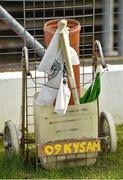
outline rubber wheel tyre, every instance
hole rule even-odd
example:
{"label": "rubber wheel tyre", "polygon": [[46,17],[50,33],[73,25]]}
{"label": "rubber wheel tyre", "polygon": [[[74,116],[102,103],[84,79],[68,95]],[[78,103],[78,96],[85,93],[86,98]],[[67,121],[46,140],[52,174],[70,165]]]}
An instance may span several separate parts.
{"label": "rubber wheel tyre", "polygon": [[100,113],[99,122],[99,137],[105,138],[101,141],[105,142],[103,143],[103,147],[105,146],[107,150],[109,153],[112,152],[116,152],[117,146],[117,141],[116,130],[113,118],[109,112],[108,111],[102,112]]}
{"label": "rubber wheel tyre", "polygon": [[5,121],[4,134],[4,144],[6,151],[7,154],[13,153],[14,152],[19,153],[19,149],[20,149],[19,145],[19,141],[17,131],[15,124],[11,121],[10,120],[6,122]]}

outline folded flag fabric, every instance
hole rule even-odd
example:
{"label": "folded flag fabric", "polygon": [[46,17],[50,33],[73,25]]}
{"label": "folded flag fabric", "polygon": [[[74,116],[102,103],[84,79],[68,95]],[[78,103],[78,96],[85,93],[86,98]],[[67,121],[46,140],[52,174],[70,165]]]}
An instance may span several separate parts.
{"label": "folded flag fabric", "polygon": [[[67,108],[70,98],[70,91],[67,82],[67,74],[64,57],[61,49],[59,46],[60,35],[60,31],[59,27],[58,27],[47,49],[41,62],[38,67],[38,71],[42,71],[48,74],[48,82],[42,86],[38,96],[36,100],[36,103],[41,105],[48,104],[53,105],[55,100],[55,112],[63,114],[66,112]],[[69,45],[69,51],[72,64],[72,65],[76,65],[80,63],[79,62],[78,56],[75,50]],[[69,38],[69,33],[68,36]]]}
{"label": "folded flag fabric", "polygon": [[[47,83],[46,83],[41,87],[40,92],[36,100],[36,103],[41,105],[48,104],[52,105],[53,104],[58,92],[60,86],[61,80],[62,76],[63,78],[63,73],[64,65],[62,56],[61,51],[60,49],[56,57],[55,58],[54,62],[52,66],[49,74],[48,75],[49,78]],[[41,68],[41,63],[40,66]]]}
{"label": "folded flag fabric", "polygon": [[69,88],[68,87],[67,82],[66,84],[66,79],[65,81],[62,77],[60,86],[57,96],[55,106],[55,112],[59,113],[60,114],[65,114],[66,111],[69,103],[71,93]]}
{"label": "folded flag fabric", "polygon": [[42,71],[48,74],[50,74],[51,68],[56,58],[59,51],[59,37],[60,29],[58,28],[55,33],[52,39],[51,40],[51,41],[46,51],[45,52],[45,53],[39,65],[37,70],[40,71]]}
{"label": "folded flag fabric", "polygon": [[93,82],[86,91],[85,94],[81,97],[80,98],[80,104],[81,104],[93,101],[97,99],[100,93],[101,86],[100,81],[100,72],[97,72],[96,75],[95,80]]}

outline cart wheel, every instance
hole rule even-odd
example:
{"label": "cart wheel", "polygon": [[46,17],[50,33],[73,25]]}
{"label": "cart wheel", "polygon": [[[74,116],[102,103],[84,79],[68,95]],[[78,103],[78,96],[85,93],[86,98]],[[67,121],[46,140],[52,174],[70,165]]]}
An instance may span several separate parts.
{"label": "cart wheel", "polygon": [[111,115],[108,111],[104,111],[106,112],[101,112],[99,119],[99,137],[105,138],[105,140],[102,140],[102,146],[107,148],[105,149],[109,152],[116,152],[117,146],[117,139],[115,125],[113,119]]}
{"label": "cart wheel", "polygon": [[6,122],[5,121],[4,134],[4,144],[6,151],[7,154],[10,154],[14,152],[19,153],[19,143],[17,131],[15,124],[11,121],[10,120]]}

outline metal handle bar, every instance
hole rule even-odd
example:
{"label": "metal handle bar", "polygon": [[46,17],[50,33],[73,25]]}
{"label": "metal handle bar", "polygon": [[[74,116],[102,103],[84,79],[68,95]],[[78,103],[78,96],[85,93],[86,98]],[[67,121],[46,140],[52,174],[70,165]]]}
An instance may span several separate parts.
{"label": "metal handle bar", "polygon": [[27,75],[30,75],[29,64],[29,59],[28,52],[28,48],[27,47],[23,47],[22,52],[22,57],[24,61],[23,63],[25,64]]}
{"label": "metal handle bar", "polygon": [[6,24],[7,25],[20,37],[21,37],[22,40],[25,40],[26,38],[27,46],[30,47],[36,51],[38,55],[42,58],[44,54],[44,48],[31,34],[14,19],[16,18],[13,18],[0,4],[0,19],[4,21]]}
{"label": "metal handle bar", "polygon": [[[97,53],[96,52],[98,47],[99,53],[99,54],[101,62],[103,68],[106,68],[107,66],[105,62],[103,53],[101,44],[99,40],[95,40],[93,46],[93,55],[94,61],[98,61],[97,60]],[[94,62],[94,63],[95,63],[96,62]]]}

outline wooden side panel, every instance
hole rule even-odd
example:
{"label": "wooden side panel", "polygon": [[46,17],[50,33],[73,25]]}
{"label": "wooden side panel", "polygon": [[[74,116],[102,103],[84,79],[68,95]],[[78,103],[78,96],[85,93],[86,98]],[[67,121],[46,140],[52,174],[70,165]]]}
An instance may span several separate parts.
{"label": "wooden side panel", "polygon": [[96,101],[94,102],[81,105],[73,105],[69,106],[66,114],[64,115],[60,115],[55,113],[54,111],[54,107],[48,106],[46,106],[34,105],[34,115],[35,123],[36,137],[36,141],[38,144],[61,140],[70,139],[79,139],[84,137],[89,138],[97,138],[98,136],[98,123],[97,110],[97,106]]}
{"label": "wooden side panel", "polygon": [[[90,103],[78,105],[69,105],[68,109],[65,115],[61,115],[54,112],[54,107],[48,106],[43,106],[34,104],[34,111],[35,131],[36,135],[35,139],[37,144],[43,144],[58,141],[66,140],[70,140],[86,138],[88,139],[92,138],[97,139],[98,137],[98,123],[97,106],[97,102],[95,101]],[[85,152],[87,153],[79,154],[73,154],[61,155],[46,157],[45,155],[44,157],[40,156],[40,161],[44,167],[44,168],[48,169],[57,168],[78,166],[88,166],[93,164],[96,162],[96,158],[98,154],[98,152],[90,152],[92,153]]]}

